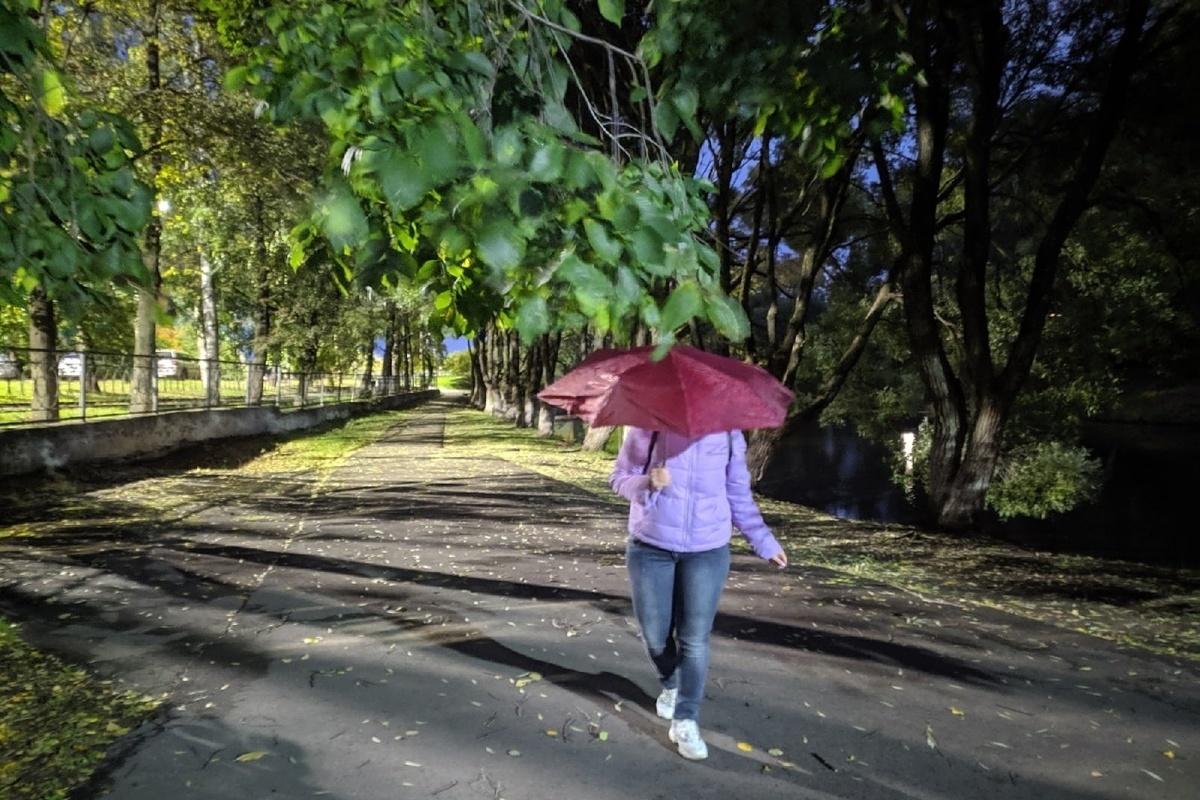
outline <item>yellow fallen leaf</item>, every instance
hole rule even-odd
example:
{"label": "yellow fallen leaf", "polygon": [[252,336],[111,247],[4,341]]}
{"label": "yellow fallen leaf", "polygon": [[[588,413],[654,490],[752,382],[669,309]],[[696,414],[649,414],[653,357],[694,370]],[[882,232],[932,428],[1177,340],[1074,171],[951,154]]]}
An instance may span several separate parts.
{"label": "yellow fallen leaf", "polygon": [[602,741],[607,741],[608,737],[608,731],[600,731],[598,734],[598,738]]}
{"label": "yellow fallen leaf", "polygon": [[774,757],[780,757],[784,755],[784,751],[780,749],[776,748],[771,748],[773,749],[768,750],[768,754]]}
{"label": "yellow fallen leaf", "polygon": [[746,742],[738,742],[736,747],[740,750],[744,752],[750,752],[753,750],[753,746]]}
{"label": "yellow fallen leaf", "polygon": [[1167,750],[1163,752],[1164,756],[1170,759],[1175,759],[1175,754],[1173,750]]}
{"label": "yellow fallen leaf", "polygon": [[550,729],[545,731],[546,735],[552,737],[557,737],[559,732],[556,730]]}
{"label": "yellow fallen leaf", "polygon": [[955,707],[950,707],[949,709],[952,714],[956,716],[965,717],[965,712]]}
{"label": "yellow fallen leaf", "polygon": [[249,762],[258,760],[269,754],[267,751],[251,751],[241,754],[235,758],[235,762]]}
{"label": "yellow fallen leaf", "polygon": [[314,644],[319,643],[322,639],[322,637],[307,637],[302,641],[306,644]]}

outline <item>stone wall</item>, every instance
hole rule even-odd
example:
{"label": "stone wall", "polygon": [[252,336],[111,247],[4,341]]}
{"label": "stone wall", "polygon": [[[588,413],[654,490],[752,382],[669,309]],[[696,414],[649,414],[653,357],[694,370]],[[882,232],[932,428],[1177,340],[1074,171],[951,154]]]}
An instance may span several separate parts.
{"label": "stone wall", "polygon": [[60,468],[66,465],[126,458],[158,456],[190,444],[219,439],[291,432],[368,413],[412,407],[438,396],[437,389],[362,401],[324,405],[284,411],[276,407],[247,407],[180,411],[142,416],[111,417],[83,422],[76,421],[0,429],[0,477],[28,474]]}

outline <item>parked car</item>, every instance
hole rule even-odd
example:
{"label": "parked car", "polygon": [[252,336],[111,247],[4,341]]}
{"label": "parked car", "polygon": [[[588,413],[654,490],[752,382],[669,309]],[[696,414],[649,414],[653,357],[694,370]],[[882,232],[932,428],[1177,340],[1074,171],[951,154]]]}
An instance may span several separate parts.
{"label": "parked car", "polygon": [[81,378],[83,371],[83,355],[77,352],[68,352],[59,359],[58,366],[58,376],[66,378]]}
{"label": "parked car", "polygon": [[188,364],[181,360],[181,354],[174,350],[160,350],[155,352],[158,358],[157,363],[157,377],[187,379],[189,375]]}
{"label": "parked car", "polygon": [[22,374],[22,364],[12,353],[0,352],[0,379],[9,379],[20,378]]}

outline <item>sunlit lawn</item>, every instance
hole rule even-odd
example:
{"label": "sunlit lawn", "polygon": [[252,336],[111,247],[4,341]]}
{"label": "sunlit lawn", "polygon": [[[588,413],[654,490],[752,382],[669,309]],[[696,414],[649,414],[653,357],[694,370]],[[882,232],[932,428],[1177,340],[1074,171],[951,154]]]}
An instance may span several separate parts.
{"label": "sunlit lawn", "polygon": [[[86,403],[81,407],[78,380],[59,378],[59,420],[89,419],[127,414],[129,410],[130,384],[128,380],[101,380],[96,383],[98,390],[86,392]],[[32,380],[0,380],[0,425],[31,422]],[[199,378],[180,379],[160,378],[158,382],[159,410],[202,407],[204,402],[204,388]],[[220,390],[221,404],[225,406],[242,405],[245,400],[245,381],[241,377],[221,381]],[[275,404],[279,396],[273,387],[265,384],[263,399],[265,404]],[[342,399],[349,399],[349,389],[343,388],[341,393]],[[282,398],[285,405],[293,401],[289,393]],[[326,396],[337,398],[337,391],[330,391]],[[318,392],[311,400],[316,402],[320,396]]]}

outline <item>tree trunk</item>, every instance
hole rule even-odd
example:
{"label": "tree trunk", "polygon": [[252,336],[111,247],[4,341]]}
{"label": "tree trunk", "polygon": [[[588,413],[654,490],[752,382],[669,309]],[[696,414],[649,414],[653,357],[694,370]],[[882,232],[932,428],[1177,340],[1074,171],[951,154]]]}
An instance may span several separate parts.
{"label": "tree trunk", "polygon": [[201,309],[199,332],[201,347],[200,375],[205,394],[206,407],[215,407],[220,405],[220,371],[215,276],[212,263],[202,251],[200,255]]}
{"label": "tree trunk", "polygon": [[[562,331],[551,334],[546,334],[539,338],[541,349],[537,362],[541,372],[533,388],[533,395],[555,380],[555,369],[562,338]],[[557,409],[549,404],[537,401],[537,414],[536,425],[539,435],[546,436],[553,435]]]}
{"label": "tree trunk", "polygon": [[539,428],[539,404],[536,397],[537,392],[541,389],[544,370],[542,362],[545,354],[547,335],[543,334],[534,338],[533,342],[527,347],[525,368],[523,372],[523,381],[522,414],[528,427]]}
{"label": "tree trunk", "polygon": [[498,381],[498,376],[502,375],[502,350],[498,347],[497,340],[501,338],[490,323],[479,348],[481,374],[484,392],[483,403],[483,410],[487,413],[495,415],[503,412],[503,398]]}
{"label": "tree trunk", "polygon": [[56,340],[57,330],[54,305],[42,288],[38,287],[31,292],[29,300],[30,326],[29,330],[30,358],[30,370],[33,386],[31,417],[34,421],[54,421],[59,419]]}
{"label": "tree trunk", "polygon": [[937,524],[946,529],[963,529],[971,526],[984,506],[987,491],[998,460],[1000,449],[1000,438],[1005,418],[1002,410],[989,403],[975,417],[961,460],[953,470],[946,469],[942,472],[952,472],[952,478],[941,494],[941,500],[935,508]]}
{"label": "tree trunk", "polygon": [[515,331],[510,331],[507,336],[507,367],[506,374],[508,411],[507,416],[518,427],[527,427],[524,404],[525,398],[525,383],[521,368],[521,347],[519,334]]}
{"label": "tree trunk", "polygon": [[371,397],[376,395],[373,377],[373,372],[375,359],[374,348],[374,336],[372,335],[371,340],[368,344],[365,369],[361,380],[360,391],[362,396],[367,397]]}
{"label": "tree trunk", "polygon": [[[137,292],[137,309],[135,321],[134,350],[132,372],[130,413],[150,413],[157,409],[157,377],[155,353],[156,337],[156,320],[159,309],[158,297],[157,252],[148,245],[145,259],[149,267],[153,288],[140,288]],[[148,239],[152,236],[148,230]]]}
{"label": "tree trunk", "polygon": [[779,444],[796,423],[795,418],[791,418],[781,428],[752,430],[746,433],[747,445],[746,459],[752,485],[757,485],[774,455],[778,451]]}
{"label": "tree trunk", "polygon": [[[130,409],[131,413],[148,413],[157,409],[156,322],[160,307],[159,298],[161,287],[160,257],[161,253],[161,217],[156,209],[152,214],[146,229],[144,258],[148,275],[148,283],[139,289],[135,327]],[[146,15],[151,28],[144,32],[146,39],[146,64],[147,88],[151,103],[160,102],[161,81],[158,18],[158,1],[153,0]],[[158,148],[162,139],[161,125],[155,124],[149,143],[152,147],[146,181],[154,190],[162,165],[161,152]]]}
{"label": "tree trunk", "polygon": [[406,313],[401,322],[402,335],[398,354],[402,363],[403,385],[405,391],[411,391],[412,386],[413,368],[410,320]]}
{"label": "tree trunk", "polygon": [[380,371],[381,393],[390,395],[396,393],[397,389],[394,378],[394,357],[397,334],[397,306],[393,300],[386,300],[385,305],[386,329],[384,337],[385,343],[384,352],[381,359]]}
{"label": "tree trunk", "polygon": [[598,452],[604,450],[609,439],[617,428],[614,426],[590,427],[584,437],[584,440],[581,446],[581,450],[588,452]]}
{"label": "tree trunk", "polygon": [[480,336],[475,342],[468,342],[468,351],[471,368],[471,380],[468,401],[471,406],[480,410],[484,409],[486,402],[486,391],[482,359],[483,340]]}
{"label": "tree trunk", "polygon": [[256,278],[257,296],[256,300],[254,334],[248,368],[246,399],[247,405],[258,406],[262,402],[268,352],[270,344],[272,317],[272,296],[266,239],[264,203],[261,197],[256,197],[254,205],[256,228],[255,232]]}
{"label": "tree trunk", "polygon": [[318,312],[313,312],[306,322],[307,333],[301,351],[298,365],[299,369],[298,386],[297,392],[299,405],[303,406],[307,405],[312,383],[317,371],[318,357],[320,349]]}

